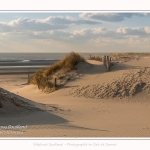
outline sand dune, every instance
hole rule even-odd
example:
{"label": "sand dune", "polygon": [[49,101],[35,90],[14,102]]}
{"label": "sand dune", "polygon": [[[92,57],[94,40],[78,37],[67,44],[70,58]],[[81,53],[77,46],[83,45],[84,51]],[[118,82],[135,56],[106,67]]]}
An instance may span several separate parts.
{"label": "sand dune", "polygon": [[150,68],[145,68],[143,69],[135,69],[127,71],[121,76],[113,79],[111,81],[103,83],[104,84],[88,84],[85,86],[81,86],[77,87],[73,92],[72,89],[69,93],[69,95],[72,95],[80,97],[93,98],[111,98],[118,97],[122,98],[124,97],[133,96],[143,91],[149,93],[150,85],[150,83],[148,79],[150,79]]}
{"label": "sand dune", "polygon": [[[10,112],[14,112],[17,110],[15,114],[6,114],[1,115],[0,122],[0,126],[10,124],[15,125],[19,124],[29,126],[22,134],[0,134],[0,136],[7,137],[11,136],[28,137],[150,137],[150,119],[149,121],[150,108],[149,92],[150,86],[150,58],[141,58],[139,59],[131,60],[121,63],[117,63],[112,67],[110,72],[107,72],[102,63],[94,60],[88,60],[87,62],[78,64],[77,69],[76,76],[74,76],[62,87],[52,93],[44,93],[41,91],[34,85],[14,86],[12,85],[11,89],[8,88],[11,92],[21,96],[19,103],[21,106],[16,106],[10,98],[9,104],[3,102],[5,106],[15,106]],[[31,111],[27,109],[27,107],[35,109],[35,111]],[[20,83],[25,81],[20,79]],[[21,113],[21,111],[26,112],[28,113]],[[7,81],[2,83],[7,84]],[[22,110],[22,104],[24,106]],[[4,109],[3,107],[0,112]]]}

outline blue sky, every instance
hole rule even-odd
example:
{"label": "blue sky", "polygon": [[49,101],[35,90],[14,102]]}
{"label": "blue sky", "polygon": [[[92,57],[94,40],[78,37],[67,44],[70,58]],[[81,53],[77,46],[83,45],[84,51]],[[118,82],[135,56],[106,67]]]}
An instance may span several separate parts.
{"label": "blue sky", "polygon": [[35,12],[0,12],[0,52],[64,52],[71,52],[71,51],[84,53],[82,52],[105,52],[150,52],[150,13],[131,13],[115,12],[111,13],[101,12]]}

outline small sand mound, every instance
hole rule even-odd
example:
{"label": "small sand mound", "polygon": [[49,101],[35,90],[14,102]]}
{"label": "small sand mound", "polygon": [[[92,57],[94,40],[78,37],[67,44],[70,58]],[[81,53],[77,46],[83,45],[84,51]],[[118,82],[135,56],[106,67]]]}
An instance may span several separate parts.
{"label": "small sand mound", "polygon": [[64,110],[57,107],[45,104],[37,103],[24,98],[20,96],[13,93],[11,93],[8,91],[1,88],[0,89],[0,90],[2,94],[1,101],[0,114],[28,114],[32,112],[39,111],[64,111]]}
{"label": "small sand mound", "polygon": [[27,102],[26,102],[17,96],[11,93],[7,93],[3,91],[2,93],[1,91],[2,95],[2,100],[1,98],[2,107],[0,109],[0,114],[18,114],[23,113],[28,114],[30,112],[37,111],[41,110],[41,109]]}
{"label": "small sand mound", "polygon": [[69,92],[69,95],[71,95],[79,97],[94,98],[110,98],[119,97],[121,98],[129,96],[133,96],[143,91],[149,92],[150,86],[150,68],[146,68],[142,69],[134,69],[126,71],[121,77],[114,79],[111,81],[107,83],[100,84],[88,85],[80,87],[75,88],[75,90]]}

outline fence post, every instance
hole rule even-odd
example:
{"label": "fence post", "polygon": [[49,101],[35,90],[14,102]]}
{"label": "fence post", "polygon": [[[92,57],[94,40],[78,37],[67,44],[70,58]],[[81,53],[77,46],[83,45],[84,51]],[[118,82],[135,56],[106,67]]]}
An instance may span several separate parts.
{"label": "fence post", "polygon": [[108,56],[106,56],[106,68],[108,72]]}
{"label": "fence post", "polygon": [[109,60],[110,62],[111,64],[111,56]]}
{"label": "fence post", "polygon": [[111,57],[107,56],[104,56],[103,60],[103,64],[107,70],[108,71],[110,71],[111,63]]}
{"label": "fence post", "polygon": [[54,87],[56,87],[56,84],[57,80],[58,79],[54,78]]}
{"label": "fence post", "polygon": [[110,71],[110,67],[109,56],[107,56],[107,70]]}
{"label": "fence post", "polygon": [[28,74],[28,86],[29,84],[29,72]]}
{"label": "fence post", "polygon": [[106,68],[106,56],[104,56],[103,59],[103,64]]}

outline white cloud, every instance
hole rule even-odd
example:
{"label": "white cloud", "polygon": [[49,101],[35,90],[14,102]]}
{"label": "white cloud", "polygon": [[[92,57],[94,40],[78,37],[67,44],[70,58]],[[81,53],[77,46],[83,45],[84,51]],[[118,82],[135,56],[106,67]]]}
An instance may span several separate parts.
{"label": "white cloud", "polygon": [[[16,39],[21,40],[27,39],[25,40],[36,39],[50,39],[58,41],[74,42],[78,43],[79,42],[84,42],[91,39],[102,38],[110,38],[119,40],[128,38],[129,35],[134,36],[146,37],[150,36],[150,27],[146,26],[147,27],[139,27],[133,28],[125,27],[121,27],[116,30],[112,30],[105,28],[99,28],[83,29],[79,30],[69,31],[62,29],[39,30],[19,30],[20,25],[23,20],[24,23],[24,20],[23,19],[19,20],[13,22],[9,22],[9,26],[11,25],[12,28],[14,28],[14,32],[0,32],[1,37],[7,38],[11,38],[12,40]],[[19,26],[18,28],[16,27]],[[0,24],[1,26],[1,22]],[[15,29],[14,27],[15,25]]]}
{"label": "white cloud", "polygon": [[126,18],[130,18],[134,16],[142,17],[146,16],[150,16],[150,13],[83,13],[78,16],[81,18],[87,18],[101,21],[114,22],[120,22],[124,20]]}
{"label": "white cloud", "polygon": [[[133,50],[129,47],[141,48],[142,50],[142,46],[147,48],[150,47],[150,26],[145,25],[145,27],[137,27],[131,28],[129,23],[129,27],[121,27],[117,29],[118,25],[123,25],[118,23],[122,21],[127,18],[131,18],[135,16],[142,17],[149,17],[150,13],[82,13],[79,18],[70,17],[70,16],[65,17],[61,16],[51,16],[47,18],[39,19],[19,18],[15,20],[11,20],[10,22],[0,22],[0,41],[1,49],[9,49],[18,50],[22,49],[23,51],[27,51],[28,47],[31,49],[40,51],[40,50],[44,49],[49,52],[49,49],[62,50],[66,51],[70,49],[75,51],[80,49],[84,51],[92,49],[96,47],[98,51],[99,49],[111,51],[118,48],[118,52],[121,49],[127,50],[125,49]],[[116,23],[105,23],[102,21],[111,22],[118,22]],[[103,27],[99,26],[103,22]],[[126,25],[128,23],[126,20]]]}
{"label": "white cloud", "polygon": [[144,28],[147,34],[150,34],[150,27],[146,27]]}
{"label": "white cloud", "polygon": [[103,34],[109,31],[105,28],[94,28],[92,32],[94,34],[98,34],[103,33]]}
{"label": "white cloud", "polygon": [[[71,48],[71,46],[75,48],[79,48],[78,47],[82,49],[82,47],[89,49],[93,47],[99,48],[103,48],[111,51],[111,47],[118,48],[118,49],[122,47],[126,48],[130,50],[130,45],[133,49],[133,47],[139,48],[137,47],[142,45],[146,46],[147,50],[149,45],[150,40],[148,40],[148,39],[150,35],[150,28],[149,26],[141,27],[129,28],[131,27],[121,27],[116,30],[112,30],[107,28],[90,28],[86,29],[70,30],[58,29],[56,28],[59,23],[57,19],[58,22],[52,21],[48,19],[35,21],[30,19],[20,18],[21,19],[14,20],[8,23],[0,23],[0,29],[4,29],[10,32],[0,32],[1,39],[6,42],[8,40],[12,42],[18,43],[19,44],[21,48],[25,50],[26,49],[22,47],[25,45],[29,42],[32,49],[32,45],[31,41],[35,41],[34,43],[41,41],[38,47],[39,51],[42,46],[45,45],[45,48],[48,51],[49,48],[46,48],[46,45],[53,48],[57,49],[58,46],[59,51],[63,45],[63,47],[65,51],[65,47]],[[48,27],[57,26],[53,28],[41,29],[44,25]],[[69,21],[64,24],[68,27],[71,23],[71,21],[70,20],[70,24]],[[18,49],[20,48],[11,44],[13,47]],[[74,23],[73,18],[68,19],[73,21]],[[51,45],[55,43],[56,45],[54,46]],[[49,42],[42,42],[45,40]],[[7,45],[6,43],[5,47],[9,47]],[[41,28],[40,30],[37,28]]]}
{"label": "white cloud", "polygon": [[71,33],[73,37],[72,39],[76,40],[80,39],[85,40],[87,40],[100,37],[106,38],[105,37],[117,38],[118,35],[120,36],[121,35],[116,33],[116,31],[113,31],[106,28],[94,28],[92,29],[88,29],[76,30],[72,33]]}
{"label": "white cloud", "polygon": [[47,17],[49,18],[38,20],[43,23],[54,24],[60,24],[58,25],[62,24],[61,25],[67,24],[66,25],[74,24],[78,25],[83,24],[92,24],[90,25],[95,24],[100,24],[100,22],[98,21],[93,21],[88,19],[78,18],[74,18],[69,16],[65,17],[59,16],[55,17],[53,16],[49,16],[51,17]]}
{"label": "white cloud", "polygon": [[84,42],[91,39],[102,38],[109,38],[118,40],[122,39],[126,39],[130,36],[137,36],[141,37],[141,38],[150,36],[150,27],[144,27],[128,28],[130,27],[123,28],[121,27],[116,30],[112,30],[105,28],[99,28],[87,29],[75,30],[71,32],[67,31],[59,30],[39,31],[37,32],[38,31],[29,32],[27,35],[27,37],[34,39],[50,39],[58,41],[60,40],[63,41],[76,43],[80,42]]}
{"label": "white cloud", "polygon": [[64,29],[68,27],[68,26],[64,24],[65,25],[54,24],[50,24],[41,22],[37,20],[22,18],[20,18],[16,20],[13,20],[7,23],[5,22],[0,22],[0,31],[3,32],[13,32],[30,30],[33,31],[33,30],[36,31],[44,31],[49,30],[60,29]]}
{"label": "white cloud", "polygon": [[125,28],[119,27],[121,28],[118,28],[116,32],[119,33],[129,35],[140,35],[138,36],[146,35],[150,35],[150,27],[141,27],[131,28],[127,27]]}
{"label": "white cloud", "polygon": [[84,24],[93,25],[100,24],[100,22],[98,21],[92,21],[88,19],[79,18],[65,17],[58,16],[56,17],[50,16],[50,17],[43,19],[33,19],[23,18],[19,18],[15,20],[13,20],[7,23],[8,22],[0,22],[0,32],[16,32],[25,30],[38,31],[56,30],[60,29],[64,29],[69,28],[70,25],[79,25]]}
{"label": "white cloud", "polygon": [[79,36],[77,35],[81,36],[84,36],[86,34],[86,30],[84,29],[82,30],[75,30],[73,33],[74,36]]}

